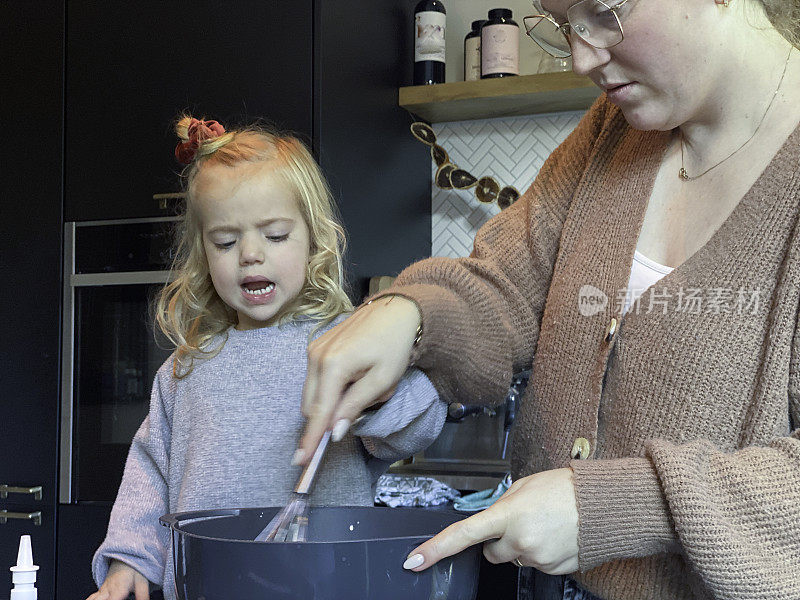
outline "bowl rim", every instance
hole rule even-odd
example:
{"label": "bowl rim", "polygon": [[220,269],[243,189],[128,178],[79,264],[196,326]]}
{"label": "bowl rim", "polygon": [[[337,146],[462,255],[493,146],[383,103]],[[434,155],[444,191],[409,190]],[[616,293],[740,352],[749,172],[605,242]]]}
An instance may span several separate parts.
{"label": "bowl rim", "polygon": [[[222,538],[190,532],[179,529],[181,525],[191,522],[212,519],[237,517],[244,511],[252,511],[279,509],[283,507],[260,507],[226,508],[186,511],[165,514],[158,518],[162,525],[169,528],[172,534],[177,533],[194,538],[229,543],[245,543],[276,546],[297,546],[343,544],[358,544],[368,542],[383,542],[409,540],[419,540],[420,544],[430,539],[446,527],[468,516],[449,508],[431,507],[402,507],[362,506],[313,506],[309,509],[377,509],[397,512],[418,511],[428,511],[445,515],[459,517],[447,523],[442,523],[442,529],[434,533],[386,537],[376,537],[353,540],[290,542],[260,541],[243,539]],[[467,552],[474,548],[479,550],[480,544],[469,547],[461,552]]]}

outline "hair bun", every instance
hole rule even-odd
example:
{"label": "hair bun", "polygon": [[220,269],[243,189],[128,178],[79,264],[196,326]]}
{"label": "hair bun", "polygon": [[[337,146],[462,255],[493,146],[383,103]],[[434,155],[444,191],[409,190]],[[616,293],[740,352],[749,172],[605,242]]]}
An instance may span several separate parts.
{"label": "hair bun", "polygon": [[187,128],[187,140],[180,143],[175,148],[175,159],[182,164],[187,165],[193,161],[197,153],[198,148],[203,141],[218,137],[226,132],[221,124],[214,120],[206,121],[192,118]]}

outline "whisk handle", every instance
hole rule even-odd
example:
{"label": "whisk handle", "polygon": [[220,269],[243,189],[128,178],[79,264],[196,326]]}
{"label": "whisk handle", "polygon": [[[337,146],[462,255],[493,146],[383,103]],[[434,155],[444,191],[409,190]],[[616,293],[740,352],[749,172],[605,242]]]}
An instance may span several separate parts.
{"label": "whisk handle", "polygon": [[331,430],[325,432],[318,445],[311,460],[304,470],[295,489],[295,493],[305,494],[309,494],[315,478],[318,469],[331,436]]}

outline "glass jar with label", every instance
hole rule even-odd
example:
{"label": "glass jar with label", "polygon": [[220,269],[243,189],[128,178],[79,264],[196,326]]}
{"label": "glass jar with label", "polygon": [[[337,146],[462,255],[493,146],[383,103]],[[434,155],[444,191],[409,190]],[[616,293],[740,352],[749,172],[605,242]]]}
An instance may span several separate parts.
{"label": "glass jar with label", "polygon": [[415,45],[414,70],[414,85],[445,83],[445,44],[446,10],[441,0],[420,0],[414,10]]}
{"label": "glass jar with label", "polygon": [[471,81],[481,79],[481,27],[487,20],[477,20],[472,22],[471,26],[471,30],[466,36],[464,40],[464,77],[465,81]]}
{"label": "glass jar with label", "polygon": [[481,78],[493,78],[519,75],[519,27],[512,17],[512,10],[503,8],[489,10],[488,19],[481,28]]}

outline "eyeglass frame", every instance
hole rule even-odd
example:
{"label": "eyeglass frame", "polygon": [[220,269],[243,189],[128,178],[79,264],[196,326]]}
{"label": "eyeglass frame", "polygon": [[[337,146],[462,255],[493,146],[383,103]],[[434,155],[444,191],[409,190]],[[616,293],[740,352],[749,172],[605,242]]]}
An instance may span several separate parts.
{"label": "eyeglass frame", "polygon": [[[556,58],[567,58],[572,56],[571,41],[571,32],[573,29],[569,20],[562,24],[556,22],[551,13],[543,14],[530,15],[523,18],[523,24],[525,25],[526,35],[542,49],[550,55]],[[531,35],[531,31],[541,22],[541,18],[547,20],[555,26],[558,31],[560,31],[567,41],[571,51],[565,56],[557,56],[544,47],[535,37]],[[595,2],[603,5],[614,15],[620,34],[620,40],[608,46],[602,47],[594,45],[584,38],[575,30],[575,34],[592,47],[600,49],[606,49],[616,46],[624,40],[624,30],[620,18],[616,11],[630,0],[623,0],[612,7],[602,0],[580,0],[569,7],[567,11],[574,6],[582,2]],[[529,28],[526,21],[535,18],[540,19],[535,25]]]}

